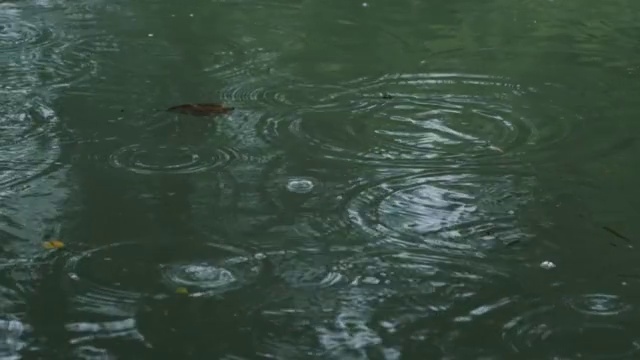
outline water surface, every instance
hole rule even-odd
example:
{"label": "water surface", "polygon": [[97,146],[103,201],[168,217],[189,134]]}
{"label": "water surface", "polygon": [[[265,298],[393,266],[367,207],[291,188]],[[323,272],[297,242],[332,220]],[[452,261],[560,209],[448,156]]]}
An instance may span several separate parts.
{"label": "water surface", "polygon": [[[301,359],[631,359],[640,353],[637,295],[637,184],[638,122],[640,5],[630,1],[589,2],[527,1],[290,1],[224,0],[201,3],[100,1],[65,2],[53,0],[0,3],[0,178],[2,257],[0,264],[0,354],[3,358],[126,359]],[[214,118],[193,117],[162,111],[179,103],[218,101],[236,108],[232,113]],[[46,249],[42,242],[55,239],[65,242],[63,249]]]}

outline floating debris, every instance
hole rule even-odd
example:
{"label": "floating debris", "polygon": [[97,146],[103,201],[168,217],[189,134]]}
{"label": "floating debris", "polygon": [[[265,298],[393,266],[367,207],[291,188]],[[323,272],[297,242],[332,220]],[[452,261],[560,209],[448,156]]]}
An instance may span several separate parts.
{"label": "floating debris", "polygon": [[200,104],[184,104],[171,107],[166,110],[170,112],[178,113],[195,116],[209,116],[225,114],[231,112],[235,107],[226,107],[220,104],[210,103],[202,103]]}
{"label": "floating debris", "polygon": [[62,241],[56,240],[51,240],[43,243],[43,247],[46,249],[59,249],[64,247],[64,243]]}
{"label": "floating debris", "polygon": [[179,287],[177,288],[176,288],[175,292],[176,294],[180,294],[185,295],[189,293],[187,289],[184,287]]}
{"label": "floating debris", "polygon": [[621,234],[615,230],[607,226],[602,226],[603,229],[617,237],[626,241],[627,242],[631,242],[631,239]]}

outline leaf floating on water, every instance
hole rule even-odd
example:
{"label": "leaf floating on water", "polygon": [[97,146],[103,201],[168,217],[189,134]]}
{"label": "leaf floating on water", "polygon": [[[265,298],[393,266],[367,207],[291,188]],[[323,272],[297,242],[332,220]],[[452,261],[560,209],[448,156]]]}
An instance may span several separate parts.
{"label": "leaf floating on water", "polygon": [[185,294],[185,295],[189,293],[187,289],[184,287],[178,287],[177,289],[176,287],[175,293],[178,294]]}
{"label": "leaf floating on water", "polygon": [[59,249],[64,247],[64,243],[62,241],[56,240],[51,240],[43,243],[43,247],[46,249]]}
{"label": "leaf floating on water", "polygon": [[171,107],[167,109],[167,111],[177,113],[195,116],[209,116],[220,115],[228,113],[235,109],[232,107],[226,107],[220,104],[210,103],[202,103],[200,104],[184,104]]}

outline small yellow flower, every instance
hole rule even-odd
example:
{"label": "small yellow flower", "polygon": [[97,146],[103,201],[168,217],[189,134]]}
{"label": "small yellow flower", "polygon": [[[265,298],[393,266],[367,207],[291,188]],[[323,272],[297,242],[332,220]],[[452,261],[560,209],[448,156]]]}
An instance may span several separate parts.
{"label": "small yellow flower", "polygon": [[51,241],[46,241],[43,243],[43,247],[46,249],[59,249],[64,247],[65,246],[63,242],[59,240],[49,240]]}
{"label": "small yellow flower", "polygon": [[184,287],[178,287],[177,289],[176,287],[175,293],[178,294],[188,294],[188,290]]}

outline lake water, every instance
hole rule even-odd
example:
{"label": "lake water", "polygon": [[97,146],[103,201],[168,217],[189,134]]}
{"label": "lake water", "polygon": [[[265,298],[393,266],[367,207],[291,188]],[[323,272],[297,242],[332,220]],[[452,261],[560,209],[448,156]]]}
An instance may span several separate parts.
{"label": "lake water", "polygon": [[[214,0],[208,2],[92,0],[26,0],[0,3],[0,358],[5,359],[629,359],[640,357],[639,170],[640,141],[640,2],[628,0],[596,1],[511,0],[475,1]],[[200,117],[164,111],[177,104],[218,102],[236,109],[222,116]]]}

